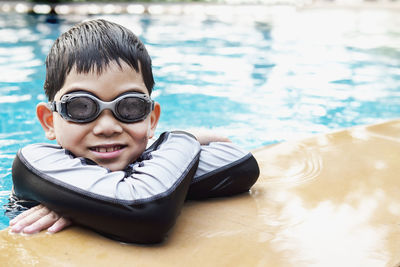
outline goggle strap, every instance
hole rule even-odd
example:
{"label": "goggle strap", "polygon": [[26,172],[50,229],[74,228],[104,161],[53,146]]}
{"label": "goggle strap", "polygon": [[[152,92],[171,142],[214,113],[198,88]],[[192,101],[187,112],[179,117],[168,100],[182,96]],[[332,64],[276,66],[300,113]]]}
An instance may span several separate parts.
{"label": "goggle strap", "polygon": [[50,111],[57,112],[56,101],[51,101],[53,102],[49,102],[49,108],[52,110]]}

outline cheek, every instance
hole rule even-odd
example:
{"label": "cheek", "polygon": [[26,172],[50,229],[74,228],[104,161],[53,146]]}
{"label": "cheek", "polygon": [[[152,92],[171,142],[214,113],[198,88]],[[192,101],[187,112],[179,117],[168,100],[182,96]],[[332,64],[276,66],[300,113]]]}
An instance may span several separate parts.
{"label": "cheek", "polygon": [[56,140],[59,145],[62,146],[63,146],[64,140],[64,135],[62,134],[64,130],[63,122],[61,120],[58,115],[59,114],[55,114],[53,118],[54,131]]}
{"label": "cheek", "polygon": [[130,125],[128,130],[131,136],[136,140],[140,142],[143,142],[148,140],[150,131],[150,124],[146,119],[145,121],[138,123]]}
{"label": "cheek", "polygon": [[64,148],[65,148],[69,149],[74,147],[83,139],[84,135],[83,131],[82,133],[82,128],[75,124],[69,123],[60,118],[58,118],[54,120],[54,125],[57,143]]}

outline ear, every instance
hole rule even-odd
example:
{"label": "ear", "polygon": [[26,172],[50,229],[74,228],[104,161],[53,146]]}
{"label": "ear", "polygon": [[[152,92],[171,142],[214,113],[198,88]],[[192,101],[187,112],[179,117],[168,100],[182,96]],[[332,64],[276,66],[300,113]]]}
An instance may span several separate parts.
{"label": "ear", "polygon": [[56,137],[54,129],[53,118],[53,113],[51,109],[49,107],[47,103],[39,103],[36,108],[36,113],[42,127],[45,132],[45,136],[50,140],[54,140]]}
{"label": "ear", "polygon": [[157,102],[154,103],[154,108],[152,112],[150,114],[150,122],[149,133],[148,137],[149,139],[153,137],[155,133],[156,128],[160,117],[161,112],[161,108],[159,103]]}

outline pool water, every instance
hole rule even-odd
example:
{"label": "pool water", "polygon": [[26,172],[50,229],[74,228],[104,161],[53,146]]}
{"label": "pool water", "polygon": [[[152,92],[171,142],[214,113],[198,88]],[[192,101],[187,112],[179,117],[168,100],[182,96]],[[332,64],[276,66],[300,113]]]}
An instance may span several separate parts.
{"label": "pool water", "polygon": [[[111,15],[103,17],[122,24],[133,30],[145,43],[153,59],[156,86],[153,96],[163,107],[158,133],[171,129],[207,128],[228,136],[243,147],[250,150],[265,145],[331,131],[362,124],[368,124],[400,117],[400,16],[394,11],[382,9],[374,10],[309,9],[297,11],[293,8],[280,8],[274,10],[263,19],[238,16],[201,15],[197,16],[141,15]],[[91,17],[75,16],[60,16],[57,23],[47,23],[45,15],[0,14],[0,205],[7,203],[11,188],[11,164],[18,149],[30,143],[46,142],[43,132],[35,116],[35,105],[41,101],[46,101],[42,88],[45,75],[44,61],[50,46],[60,33],[79,21]],[[0,213],[0,229],[7,227],[9,220]]]}

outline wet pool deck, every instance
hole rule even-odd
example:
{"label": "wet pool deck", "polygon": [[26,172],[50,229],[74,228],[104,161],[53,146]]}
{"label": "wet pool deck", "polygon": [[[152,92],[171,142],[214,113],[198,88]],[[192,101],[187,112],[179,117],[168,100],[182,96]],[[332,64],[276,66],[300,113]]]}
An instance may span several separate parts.
{"label": "wet pool deck", "polygon": [[177,223],[165,243],[153,246],[142,246],[123,244],[101,237],[94,233],[74,226],[54,236],[43,233],[31,236],[9,234],[7,229],[0,232],[0,263],[10,266],[205,266],[352,266],[400,266],[400,120],[394,120],[382,124],[363,126],[293,142],[287,142],[259,149],[253,152],[261,167],[261,177],[250,193],[230,198],[186,203]]}

